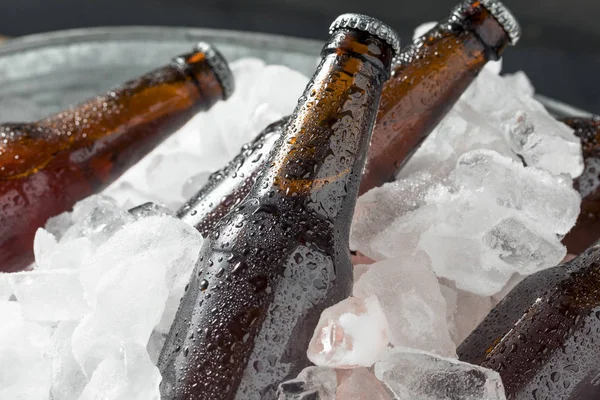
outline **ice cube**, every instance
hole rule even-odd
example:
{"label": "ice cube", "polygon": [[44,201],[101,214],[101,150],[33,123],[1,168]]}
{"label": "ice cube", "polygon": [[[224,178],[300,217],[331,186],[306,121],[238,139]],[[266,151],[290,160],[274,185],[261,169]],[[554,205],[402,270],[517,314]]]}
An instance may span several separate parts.
{"label": "ice cube", "polygon": [[583,161],[581,153],[581,144],[572,129],[553,118],[545,109],[541,103],[531,96],[524,95],[531,92],[531,87],[526,85],[526,81],[523,76],[513,79],[506,79],[484,69],[476,80],[467,90],[461,98],[467,102],[475,109],[493,121],[502,129],[507,141],[516,153],[521,155],[528,166],[536,166],[555,174],[568,174],[573,178],[579,176],[583,170]]}
{"label": "ice cube", "polygon": [[124,343],[136,343],[145,347],[154,327],[160,319],[168,293],[165,282],[165,271],[163,265],[153,263],[149,260],[136,260],[129,258],[129,262],[111,270],[108,277],[103,277],[102,283],[96,290],[96,309],[84,318],[73,334],[73,354],[81,366],[86,376],[90,377],[93,372],[102,361],[115,355]]}
{"label": "ice cube", "polygon": [[556,235],[548,234],[540,230],[534,231],[526,226],[524,223],[514,218],[509,218],[503,220],[495,226],[484,236],[483,240],[486,245],[495,252],[500,259],[511,266],[524,275],[528,275],[537,271],[555,266],[561,260],[566,256],[566,248],[561,243]]}
{"label": "ice cube", "polygon": [[579,213],[580,196],[571,186],[570,181],[555,176],[543,170],[536,168],[527,168],[493,151],[485,150],[476,150],[463,155],[458,161],[454,177],[457,185],[478,193],[482,200],[487,200],[492,204],[518,211],[525,217],[557,234],[566,234],[574,224]]}
{"label": "ice cube", "polygon": [[64,241],[82,237],[86,237],[91,240],[94,245],[99,245],[103,243],[117,231],[135,218],[124,210],[119,208],[114,200],[110,197],[99,195],[93,195],[77,203],[74,207],[71,217],[74,223],[64,234],[60,241]]}
{"label": "ice cube", "polygon": [[161,350],[166,340],[166,335],[156,330],[152,332],[152,333],[149,339],[148,343],[146,347],[147,352],[153,364],[157,365]]}
{"label": "ice cube", "polygon": [[93,250],[92,242],[86,237],[79,237],[57,243],[53,235],[44,229],[39,228],[36,233],[34,240],[34,254],[37,267],[41,270],[47,271],[58,270],[75,270],[80,268],[86,264],[87,259],[91,254]]}
{"label": "ice cube", "polygon": [[371,265],[369,269],[354,285],[354,296],[361,298],[367,298],[373,295],[377,297],[388,320],[390,342],[396,346],[405,346],[434,352],[441,355],[454,357],[456,348],[450,337],[446,317],[447,311],[445,301],[441,294],[438,281],[431,269],[430,261],[426,255],[420,253],[415,255],[406,255],[402,257],[381,261]]}
{"label": "ice cube", "polygon": [[[64,212],[60,214],[53,217],[49,218],[45,225],[45,229],[48,233],[52,235],[58,240],[60,240],[67,230],[72,226],[74,222],[72,218],[71,212]],[[45,242],[48,243],[48,241]]]}
{"label": "ice cube", "polygon": [[72,334],[78,323],[75,321],[66,321],[59,324],[52,337],[51,349],[49,353],[52,360],[52,387],[51,392],[53,400],[62,400],[77,399],[80,394],[87,383],[87,380],[83,374],[79,365],[73,357],[71,343]]}
{"label": "ice cube", "polygon": [[94,400],[98,399],[109,400],[160,400],[159,385],[162,378],[156,366],[152,364],[143,346],[137,345],[127,344],[122,347],[118,356],[108,358],[103,360],[95,371],[78,400]]}
{"label": "ice cube", "polygon": [[32,321],[49,321],[78,320],[91,310],[84,297],[82,285],[79,280],[79,271],[67,270],[53,270],[49,271],[35,270],[10,274],[9,279],[15,295],[23,309],[23,313],[26,319]]}
{"label": "ice cube", "polygon": [[152,216],[174,216],[173,211],[165,206],[159,203],[147,202],[132,208],[127,211],[137,219],[146,218]]}
{"label": "ice cube", "polygon": [[186,199],[182,196],[181,189],[187,180],[199,172],[213,170],[215,165],[206,165],[201,156],[184,152],[177,152],[166,155],[159,155],[155,156],[147,170],[146,178],[150,193],[154,193],[161,201],[175,209],[182,205]]}
{"label": "ice cube", "polygon": [[[390,236],[385,231],[395,229],[390,226],[401,222],[404,216],[424,205],[424,197],[430,185],[430,175],[418,176],[415,180],[393,182],[371,190],[358,199],[351,228],[350,247],[375,260],[380,260],[386,258],[383,253],[388,254],[387,250],[390,246],[387,240]],[[408,232],[406,236],[418,238],[418,234]],[[395,235],[393,240],[399,243],[398,239]],[[405,248],[408,246],[397,246]]]}
{"label": "ice cube", "polygon": [[370,367],[378,360],[380,355],[386,348],[388,344],[388,333],[387,320],[376,296],[369,296],[363,299],[351,297],[323,311],[309,345],[307,353],[308,359],[318,366],[337,368],[352,368],[358,366]]}
{"label": "ice cube", "polygon": [[195,229],[176,218],[168,216],[153,216],[135,221],[116,233],[105,243],[98,247],[96,251],[89,261],[89,265],[82,271],[81,279],[87,294],[93,303],[95,288],[101,285],[103,276],[113,269],[123,268],[136,263],[144,264],[145,263],[165,271],[167,280],[167,288],[171,289],[180,275],[188,273],[192,269],[201,245],[202,237]]}
{"label": "ice cube", "polygon": [[383,385],[368,369],[361,367],[349,370],[341,370],[337,372],[339,384],[336,394],[336,400],[392,400],[392,396],[388,392]]}
{"label": "ice cube", "polygon": [[387,357],[375,364],[375,374],[399,399],[438,400],[446,399],[461,400],[506,400],[502,383],[498,373],[488,369],[451,359],[440,357],[434,354],[423,352],[418,352],[411,349],[395,348]]}
{"label": "ice cube", "polygon": [[[161,319],[170,291],[185,273],[189,277],[201,245],[201,236],[194,228],[175,218],[167,216],[152,216],[135,221],[117,232],[95,252],[88,267],[82,271],[81,278],[87,297],[95,306],[93,313],[85,317],[73,335],[73,353],[88,377],[101,361],[114,355],[123,343],[135,343],[146,346],[153,329]],[[179,298],[182,293],[177,292],[172,295]]]}
{"label": "ice cube", "polygon": [[48,329],[32,322],[25,321],[19,303],[12,301],[0,301],[0,345],[0,358],[2,365],[0,376],[0,399],[31,400],[48,400],[50,392],[52,375],[51,360],[45,355],[50,345],[50,333]]}
{"label": "ice cube", "polygon": [[278,400],[336,400],[337,376],[335,370],[321,367],[308,367],[299,373],[297,378],[288,381],[281,384],[278,389]]}
{"label": "ice cube", "polygon": [[13,294],[13,290],[9,280],[10,273],[0,273],[0,302],[3,302],[9,300]]}
{"label": "ice cube", "polygon": [[141,189],[141,184],[135,185],[127,181],[123,181],[113,185],[104,191],[104,195],[109,196],[114,199],[119,206],[123,209],[129,209],[138,205],[154,200],[156,196],[149,192]]}
{"label": "ice cube", "polygon": [[185,183],[182,188],[181,193],[184,199],[188,200],[194,196],[207,182],[212,172],[205,171],[203,172],[197,173],[190,177]]}

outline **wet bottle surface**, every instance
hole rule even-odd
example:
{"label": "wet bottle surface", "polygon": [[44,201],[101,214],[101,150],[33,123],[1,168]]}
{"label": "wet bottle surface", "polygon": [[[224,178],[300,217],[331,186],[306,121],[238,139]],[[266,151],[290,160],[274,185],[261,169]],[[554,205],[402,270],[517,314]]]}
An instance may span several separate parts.
{"label": "wet bottle surface", "polygon": [[394,33],[380,22],[364,16],[343,15],[332,24],[331,37],[322,52],[323,58],[269,158],[247,197],[224,218],[205,242],[197,265],[159,359],[159,368],[163,376],[161,391],[163,399],[273,399],[278,383],[295,375],[308,364],[306,348],[322,310],[348,296],[352,285],[352,269],[348,247],[349,229],[382,87],[389,75],[392,58],[397,47],[397,39]]}
{"label": "wet bottle surface", "polygon": [[91,100],[34,123],[0,125],[0,271],[8,272],[23,269],[33,261],[32,243],[35,232],[50,217],[68,210],[78,201],[106,187],[198,112],[209,108],[218,101],[227,97],[233,89],[232,77],[224,58],[211,46],[201,42],[194,52],[180,56],[169,65],[144,75]]}
{"label": "wet bottle surface", "polygon": [[527,278],[512,291],[493,312],[502,319],[504,313],[516,315],[520,314],[519,319],[506,334],[485,350],[483,358],[465,352],[464,342],[459,349],[460,358],[500,372],[508,399],[557,400],[562,399],[583,400],[600,398],[600,291],[600,245],[596,244],[568,264],[540,272]]}
{"label": "wet bottle surface", "polygon": [[581,212],[574,228],[563,238],[563,243],[567,246],[569,253],[579,254],[600,238],[600,116],[591,118],[564,118],[563,122],[575,129],[576,135],[581,138],[585,168],[583,174],[574,180],[574,188],[578,190],[582,197]]}
{"label": "wet bottle surface", "polygon": [[[429,32],[401,51],[398,64],[394,68],[394,76],[385,84],[365,171],[360,189],[361,194],[390,180],[451,108],[489,60],[497,60],[510,43],[515,44],[520,37],[520,28],[508,10],[499,1],[467,1],[458,6],[447,20],[443,20]],[[247,194],[257,173],[264,165],[267,155],[280,135],[285,124],[284,119],[266,128],[254,142],[245,146],[240,154],[224,169],[215,173],[204,188],[178,212],[178,216],[198,229],[203,235],[207,234],[232,206],[239,203]]]}

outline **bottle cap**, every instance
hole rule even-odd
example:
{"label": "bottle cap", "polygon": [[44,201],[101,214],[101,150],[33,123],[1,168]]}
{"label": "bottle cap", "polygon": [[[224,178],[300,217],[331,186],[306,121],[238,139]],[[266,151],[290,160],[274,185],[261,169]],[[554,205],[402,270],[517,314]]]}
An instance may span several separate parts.
{"label": "bottle cap", "polygon": [[521,36],[521,27],[517,20],[509,9],[499,0],[480,0],[481,3],[499,23],[505,31],[510,39],[512,45],[516,45]]}
{"label": "bottle cap", "polygon": [[346,13],[337,17],[329,28],[329,33],[331,34],[337,30],[345,28],[355,29],[367,32],[387,42],[392,48],[395,56],[400,53],[400,40],[398,35],[394,29],[379,20],[369,16],[353,13]]}
{"label": "bottle cap", "polygon": [[223,91],[223,99],[225,100],[231,96],[235,88],[235,84],[233,75],[225,58],[213,45],[205,42],[200,42],[195,46],[195,50],[204,53],[206,61],[214,73],[221,84]]}

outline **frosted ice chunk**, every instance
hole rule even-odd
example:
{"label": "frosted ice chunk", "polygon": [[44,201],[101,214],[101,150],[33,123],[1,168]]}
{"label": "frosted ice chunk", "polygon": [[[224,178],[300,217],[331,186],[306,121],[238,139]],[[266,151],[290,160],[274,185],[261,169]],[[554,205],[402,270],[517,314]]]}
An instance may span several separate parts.
{"label": "frosted ice chunk", "polygon": [[392,396],[388,392],[380,381],[366,368],[359,367],[351,370],[341,370],[337,373],[340,383],[337,389],[336,396],[336,400],[392,400]]}
{"label": "frosted ice chunk", "polygon": [[126,268],[120,268],[113,271],[111,279],[104,279],[104,285],[97,290],[97,305],[95,310],[84,318],[73,334],[72,344],[74,356],[82,368],[85,375],[89,377],[100,363],[106,359],[117,356],[119,350],[123,344],[129,342],[138,344],[145,347],[148,341],[154,326],[159,322],[168,294],[164,280],[164,272],[152,265],[145,265],[141,263],[135,263]]}
{"label": "frosted ice chunk", "polygon": [[149,339],[148,343],[146,347],[147,352],[153,364],[157,365],[161,350],[166,340],[166,334],[161,333],[155,330],[152,333]]}
{"label": "frosted ice chunk", "polygon": [[[70,212],[64,212],[48,219],[45,226],[45,230],[50,234],[54,236],[55,239],[60,240],[65,233],[74,223]],[[46,240],[45,243],[49,243]]]}
{"label": "frosted ice chunk", "polygon": [[79,280],[79,275],[77,271],[69,270],[54,270],[48,271],[36,270],[24,272],[14,273],[8,277],[13,289],[14,294],[22,307],[25,318],[32,321],[49,321],[78,320],[91,310],[84,297],[82,285]]}
{"label": "frosted ice chunk", "polygon": [[[166,216],[154,216],[135,221],[114,234],[107,242],[100,246],[91,259],[90,264],[81,274],[81,280],[89,300],[95,305],[95,310],[84,318],[73,334],[73,351],[86,376],[90,376],[96,367],[103,360],[114,355],[123,343],[136,343],[145,347],[154,328],[161,319],[169,295],[169,291],[185,274],[189,277],[201,245],[201,236],[194,228],[175,218]],[[180,297],[182,293],[178,292],[172,295]]]}
{"label": "frosted ice chunk", "polygon": [[189,153],[181,152],[177,152],[166,155],[160,155],[155,156],[146,172],[146,177],[150,193],[154,194],[164,203],[177,209],[186,200],[182,195],[181,189],[189,178],[201,171],[214,169],[216,165],[205,165],[201,156]]}
{"label": "frosted ice chunk", "polygon": [[12,286],[11,285],[9,281],[9,278],[10,274],[6,273],[0,273],[0,302],[3,302],[9,300],[13,294]]}
{"label": "frosted ice chunk", "polygon": [[366,298],[373,295],[377,297],[388,320],[390,342],[396,346],[403,346],[421,349],[434,352],[441,355],[454,357],[456,348],[450,337],[449,330],[446,319],[447,311],[445,301],[441,294],[438,281],[431,269],[431,265],[427,256],[421,253],[378,262],[370,266],[369,270],[354,284],[354,296],[361,298]]}
{"label": "frosted ice chunk", "polygon": [[497,372],[453,359],[443,358],[433,354],[424,352],[419,352],[409,349],[396,348],[383,360],[375,364],[375,374],[399,399],[440,400],[444,399],[463,400],[502,400],[506,399],[503,386],[500,377]]}
{"label": "frosted ice chunk", "polygon": [[387,320],[376,297],[370,296],[363,299],[351,297],[323,311],[316,327],[307,352],[308,359],[318,366],[337,368],[352,368],[358,366],[370,367],[378,360],[380,355],[386,348],[388,344]]}
{"label": "frosted ice chunk", "polygon": [[86,237],[95,245],[103,243],[117,231],[135,218],[124,210],[120,209],[112,198],[100,195],[93,195],[77,203],[74,207],[71,216],[74,223],[64,234],[60,241],[70,240],[75,238]]}
{"label": "frosted ice chunk", "polygon": [[189,273],[194,263],[201,245],[201,235],[192,227],[176,218],[167,216],[153,216],[135,221],[116,233],[105,243],[101,245],[90,259],[86,269],[82,271],[81,279],[87,294],[91,296],[92,302],[95,289],[102,285],[102,280],[105,275],[112,279],[109,272],[137,263],[142,264],[146,263],[166,272],[167,288],[171,289],[180,275]]}
{"label": "frosted ice chunk", "polygon": [[86,264],[87,259],[91,254],[93,250],[92,242],[86,237],[78,237],[71,240],[62,241],[58,243],[53,235],[44,229],[40,227],[36,232],[34,240],[34,254],[37,267],[41,270],[47,271],[56,270],[75,270],[80,268]]}
{"label": "frosted ice chunk", "polygon": [[78,400],[94,400],[98,399],[109,400],[160,400],[159,385],[162,378],[156,366],[152,364],[143,346],[128,344],[121,349],[120,355],[103,360],[95,371]]}
{"label": "frosted ice chunk", "polygon": [[[385,250],[379,251],[373,248],[387,249],[392,246],[387,246],[386,237],[388,231],[393,229],[391,225],[397,224],[404,216],[424,205],[424,197],[430,185],[430,175],[418,176],[415,180],[393,182],[374,189],[361,196],[357,201],[350,236],[350,247],[375,260],[387,258],[381,252],[386,253]],[[418,235],[408,231],[407,236],[418,238]],[[397,235],[392,240],[399,241]]]}
{"label": "frosted ice chunk", "polygon": [[516,153],[521,155],[529,166],[536,166],[555,174],[568,174],[573,178],[579,176],[583,170],[583,163],[580,140],[573,134],[572,129],[553,118],[535,98],[524,95],[531,93],[531,86],[523,75],[513,79],[506,79],[484,69],[478,78],[467,90],[461,98],[467,102],[476,110],[498,124],[512,148]]}
{"label": "frosted ice chunk", "polygon": [[147,202],[132,208],[127,211],[137,219],[146,218],[152,216],[174,216],[174,212],[170,209],[163,205],[156,203],[151,202]]}
{"label": "frosted ice chunk", "polygon": [[509,218],[503,220],[486,233],[483,239],[484,243],[497,254],[500,259],[506,263],[515,267],[515,269],[526,275],[556,265],[556,260],[562,260],[566,254],[566,249],[561,243],[556,235],[547,235],[542,232],[535,232],[530,229],[523,223],[513,218]]}
{"label": "frosted ice chunk", "polygon": [[62,400],[77,399],[80,394],[87,383],[87,381],[73,355],[71,345],[71,338],[74,330],[78,323],[75,321],[66,321],[60,323],[54,333],[51,340],[51,349],[49,353],[52,360],[52,386],[51,393],[54,400]]}
{"label": "frosted ice chunk", "polygon": [[2,365],[0,376],[0,399],[31,400],[47,400],[50,392],[52,373],[51,360],[45,356],[50,344],[50,333],[47,329],[35,323],[25,321],[19,303],[12,301],[0,301],[0,354]]}
{"label": "frosted ice chunk", "polygon": [[506,208],[517,210],[532,220],[546,227],[556,234],[566,234],[574,224],[579,213],[580,196],[571,186],[571,182],[563,178],[554,176],[543,170],[536,168],[527,168],[495,152],[487,150],[477,150],[464,155],[458,161],[455,173],[456,184],[481,194],[484,199]]}
{"label": "frosted ice chunk", "polygon": [[[267,125],[293,112],[299,98],[308,83],[308,78],[301,74],[284,66],[276,65],[265,66],[261,60],[246,59],[231,65],[232,71],[236,80],[236,90],[227,102],[216,104],[211,111],[220,134],[220,138],[225,144],[229,158],[238,153],[240,147],[245,143],[253,139]],[[230,117],[235,114],[235,118]]]}
{"label": "frosted ice chunk", "polygon": [[111,186],[103,192],[107,196],[109,196],[114,199],[119,206],[123,209],[129,209],[138,205],[154,200],[156,196],[152,193],[147,192],[149,191],[139,183],[133,184],[127,181],[122,181]]}
{"label": "frosted ice chunk", "polygon": [[186,181],[181,190],[182,197],[187,200],[191,198],[207,183],[210,176],[212,172],[205,171],[193,175]]}
{"label": "frosted ice chunk", "polygon": [[279,400],[336,400],[337,376],[335,370],[321,367],[307,367],[294,379],[280,384],[277,392]]}

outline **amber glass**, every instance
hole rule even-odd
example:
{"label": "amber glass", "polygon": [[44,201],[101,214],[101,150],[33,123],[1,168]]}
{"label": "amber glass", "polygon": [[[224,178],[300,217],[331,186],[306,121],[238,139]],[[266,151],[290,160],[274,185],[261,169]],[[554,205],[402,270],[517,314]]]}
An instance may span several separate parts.
{"label": "amber glass", "polygon": [[575,226],[562,241],[568,248],[569,253],[579,254],[600,238],[600,121],[600,117],[593,118],[567,118],[562,121],[576,130],[574,131],[581,140],[585,167],[583,174],[574,180],[574,186],[582,196],[581,212]]}
{"label": "amber glass", "polygon": [[348,247],[349,229],[383,84],[388,77],[393,52],[388,44],[372,35],[358,30],[342,29],[334,32],[322,53],[323,58],[270,156],[247,197],[222,219],[203,246],[199,260],[159,359],[159,368],[163,376],[161,387],[163,399],[273,399],[279,382],[294,376],[308,364],[306,349],[321,311],[351,294],[352,268]]}
{"label": "amber glass", "polygon": [[[442,21],[433,29],[402,51],[393,76],[385,85],[363,179],[360,189],[361,194],[390,180],[455,103],[489,60],[496,60],[503,52],[510,41],[504,29],[479,1],[467,1],[457,8],[451,17]],[[196,227],[205,236],[230,208],[246,196],[258,171],[263,167],[267,155],[280,135],[286,119],[270,126],[252,143],[245,146],[240,154],[224,169],[215,173],[207,185],[178,212],[179,216]]]}
{"label": "amber glass", "polygon": [[443,21],[401,53],[400,62],[394,67],[392,79],[387,82],[383,92],[376,125],[360,190],[361,194],[393,179],[395,175],[404,164],[452,107],[488,61],[497,59],[510,42],[508,35],[498,22],[479,1],[472,1],[459,10],[460,19],[455,16]]}
{"label": "amber glass", "polygon": [[0,125],[0,270],[5,272],[21,270],[33,261],[32,243],[35,232],[50,217],[68,210],[78,201],[103,189],[180,127],[196,113],[209,108],[223,97],[224,92],[220,82],[201,52],[195,52],[177,58],[169,65],[151,72],[86,102],[34,123],[15,123]]}
{"label": "amber glass", "polygon": [[[540,272],[525,279],[501,302],[479,328],[459,347],[460,359],[493,369],[500,373],[508,399],[555,399],[588,400],[600,398],[600,245],[596,244],[568,264]],[[508,329],[493,329],[501,326]]]}

